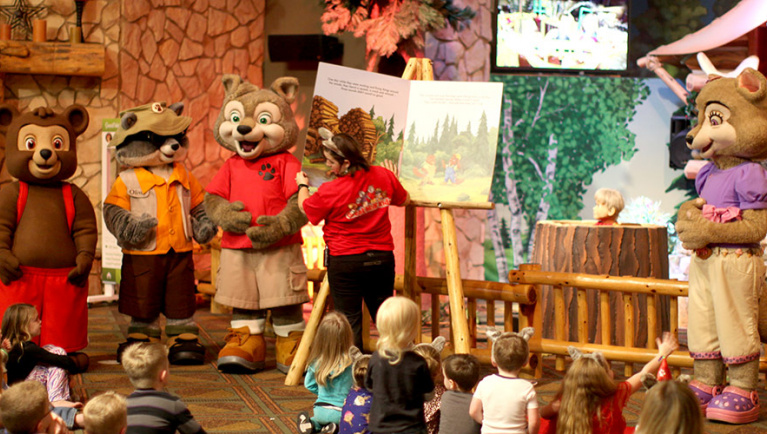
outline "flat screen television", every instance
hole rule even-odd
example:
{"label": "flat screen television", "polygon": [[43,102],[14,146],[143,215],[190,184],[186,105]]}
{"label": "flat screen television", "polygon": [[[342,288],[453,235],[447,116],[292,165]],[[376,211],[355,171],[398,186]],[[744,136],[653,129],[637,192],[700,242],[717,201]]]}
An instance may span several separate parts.
{"label": "flat screen television", "polygon": [[629,0],[595,0],[583,1],[561,0],[496,0],[496,13],[494,23],[494,38],[492,48],[492,72],[499,73],[544,71],[549,72],[598,73],[621,74],[627,72],[629,55]]}

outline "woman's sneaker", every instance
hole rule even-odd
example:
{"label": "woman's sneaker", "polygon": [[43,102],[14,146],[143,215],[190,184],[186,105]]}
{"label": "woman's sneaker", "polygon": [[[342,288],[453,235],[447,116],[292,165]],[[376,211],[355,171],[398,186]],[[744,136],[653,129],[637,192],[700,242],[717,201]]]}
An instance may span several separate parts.
{"label": "woman's sneaker", "polygon": [[313,424],[308,413],[306,412],[302,412],[298,414],[296,421],[298,432],[302,434],[311,434],[315,432],[313,426]]}

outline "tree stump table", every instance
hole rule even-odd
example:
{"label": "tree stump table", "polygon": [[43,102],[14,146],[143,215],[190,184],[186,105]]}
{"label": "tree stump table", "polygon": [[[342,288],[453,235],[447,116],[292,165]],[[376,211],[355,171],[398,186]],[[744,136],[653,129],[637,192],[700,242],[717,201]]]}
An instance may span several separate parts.
{"label": "tree stump table", "polygon": [[[533,256],[533,262],[540,264],[543,271],[550,271],[602,275],[648,277],[667,279],[669,270],[667,232],[665,227],[656,225],[622,224],[600,226],[594,221],[563,221],[539,221],[536,226]],[[604,294],[600,296],[598,290],[585,290],[589,315],[587,320],[588,342],[618,345],[626,345],[624,321],[624,300],[621,293]],[[635,295],[632,302],[636,327],[634,337],[629,336],[628,345],[643,347],[647,345],[647,298],[643,295]],[[564,290],[565,318],[556,318],[555,321],[565,321],[568,340],[578,342],[578,309],[576,291],[567,286]],[[658,297],[658,317],[655,332],[649,336],[659,336],[660,331],[669,329],[669,301]],[[544,286],[542,292],[543,318],[555,318],[554,294],[552,286]],[[604,305],[609,305],[609,315],[602,311],[602,322],[609,320],[610,331],[603,336],[597,312],[604,309]],[[543,337],[554,338],[554,321],[544,322]],[[611,342],[605,342],[608,335]]]}

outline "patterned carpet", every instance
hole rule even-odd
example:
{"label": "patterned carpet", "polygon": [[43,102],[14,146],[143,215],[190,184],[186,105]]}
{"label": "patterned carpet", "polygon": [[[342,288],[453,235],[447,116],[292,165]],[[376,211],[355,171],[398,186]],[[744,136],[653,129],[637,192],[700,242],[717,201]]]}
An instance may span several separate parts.
{"label": "patterned carpet", "polygon": [[[254,375],[230,375],[220,373],[215,366],[216,356],[222,344],[230,316],[210,314],[207,307],[200,307],[194,316],[201,328],[201,340],[207,349],[206,364],[198,366],[172,366],[168,391],[182,397],[197,420],[209,433],[295,433],[294,418],[299,411],[310,410],[315,396],[301,387],[288,387],[283,384],[285,376],[276,370],[273,354],[274,339],[267,338],[269,348],[266,369]],[[91,367],[87,373],[72,378],[73,393],[86,399],[106,390],[113,390],[128,395],[132,388],[120,365],[113,360],[118,343],[124,340],[128,323],[127,318],[117,312],[116,304],[92,306],[89,312],[89,331],[90,345],[84,350],[91,357]],[[544,378],[539,380],[536,388],[541,404],[550,401],[558,389],[563,375],[553,369],[553,358],[544,358]],[[759,422],[746,426],[734,426],[717,423],[707,423],[706,431],[714,434],[725,433],[738,434],[767,433],[767,406],[764,406]],[[644,399],[644,391],[634,394],[624,414],[630,426],[635,425]],[[767,402],[767,393],[763,388],[760,393],[761,402]],[[615,372],[623,372],[622,364],[614,363]],[[490,367],[484,367],[487,373],[491,372]]]}

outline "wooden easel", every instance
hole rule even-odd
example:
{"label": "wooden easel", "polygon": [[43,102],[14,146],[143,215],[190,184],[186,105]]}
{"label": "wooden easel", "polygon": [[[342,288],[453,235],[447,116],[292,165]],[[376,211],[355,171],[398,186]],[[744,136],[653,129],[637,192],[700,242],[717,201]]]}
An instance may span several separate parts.
{"label": "wooden easel", "polygon": [[[449,300],[453,350],[457,353],[470,354],[472,344],[466,314],[466,309],[460,271],[455,222],[452,209],[493,209],[493,203],[455,203],[441,202],[411,201],[405,212],[405,252],[404,285],[403,295],[418,301],[416,275],[416,257],[417,207],[440,208],[444,254],[445,252],[446,279]],[[410,58],[402,78],[414,80],[433,80],[433,73],[432,60],[425,58]]]}
{"label": "wooden easel", "polygon": [[[403,295],[416,301],[420,300],[417,289],[416,272],[416,240],[417,222],[416,213],[418,207],[439,208],[441,213],[444,250],[446,262],[446,279],[448,290],[451,316],[451,327],[453,338],[453,347],[456,353],[470,353],[471,349],[470,337],[460,271],[455,223],[452,209],[493,209],[493,203],[456,203],[412,201],[405,209],[405,258]],[[313,308],[303,336],[287,375],[285,385],[292,386],[299,385],[306,367],[311,344],[315,337],[318,325],[324,311],[329,289],[326,274],[319,291],[315,297]],[[408,61],[402,79],[421,80],[433,80],[432,60],[424,58],[412,58]],[[367,314],[363,319],[363,324],[370,324]],[[367,342],[367,333],[363,329],[363,340]]]}

